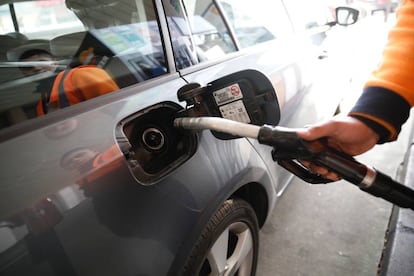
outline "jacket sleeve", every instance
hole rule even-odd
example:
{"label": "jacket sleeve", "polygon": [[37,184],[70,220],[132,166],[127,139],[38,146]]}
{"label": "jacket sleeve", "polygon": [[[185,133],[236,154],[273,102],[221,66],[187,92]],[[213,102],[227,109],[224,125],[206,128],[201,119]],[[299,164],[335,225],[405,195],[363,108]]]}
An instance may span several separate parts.
{"label": "jacket sleeve", "polygon": [[409,116],[410,109],[414,104],[414,6],[414,0],[403,0],[397,10],[397,21],[395,26],[390,30],[388,40],[383,52],[383,57],[379,66],[372,74],[366,83],[363,92],[355,105],[348,115],[358,118],[365,123],[380,135],[379,143],[395,140],[400,132],[402,126]]}

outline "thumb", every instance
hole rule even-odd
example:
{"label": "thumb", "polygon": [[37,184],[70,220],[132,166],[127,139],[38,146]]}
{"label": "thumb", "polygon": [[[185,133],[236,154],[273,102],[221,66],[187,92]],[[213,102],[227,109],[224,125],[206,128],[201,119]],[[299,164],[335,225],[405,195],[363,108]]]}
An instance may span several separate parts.
{"label": "thumb", "polygon": [[326,122],[328,123],[323,123],[315,125],[307,126],[297,131],[298,136],[302,138],[303,139],[310,141],[315,140],[332,135],[334,128],[332,123]]}

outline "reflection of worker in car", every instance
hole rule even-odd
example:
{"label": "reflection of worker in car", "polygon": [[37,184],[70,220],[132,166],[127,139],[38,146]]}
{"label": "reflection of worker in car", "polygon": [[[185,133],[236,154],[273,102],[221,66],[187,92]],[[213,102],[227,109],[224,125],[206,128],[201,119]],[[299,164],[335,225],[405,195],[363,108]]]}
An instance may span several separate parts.
{"label": "reflection of worker in car", "polygon": [[[45,82],[37,88],[37,91],[42,93],[41,99],[37,106],[37,114],[40,116],[57,109],[62,108],[79,103],[86,100],[118,90],[119,88],[112,78],[108,75],[106,71],[94,65],[81,65],[74,68],[67,69],[59,73],[50,81]],[[47,51],[38,50],[28,50],[21,55],[20,60],[23,61],[46,60],[50,61],[54,59]],[[47,71],[53,71],[56,69],[52,66],[37,66],[39,67],[25,68],[21,70],[26,76],[36,74]]]}
{"label": "reflection of worker in car", "polygon": [[76,148],[64,154],[64,155],[61,159],[61,167],[67,170],[74,171],[80,173],[82,177],[77,183],[81,186],[85,184],[96,180],[104,176],[120,167],[124,159],[122,158],[123,156],[117,145],[113,144],[109,149],[100,153],[92,149],[86,148]]}
{"label": "reflection of worker in car", "polygon": [[62,158],[60,163],[62,168],[63,168],[70,171],[76,171],[82,174],[88,171],[92,168],[92,164],[93,160],[98,154],[98,152],[94,150],[87,148],[76,148],[64,154]]}
{"label": "reflection of worker in car", "polygon": [[[19,58],[19,61],[23,63],[19,68],[23,75],[27,77],[38,74],[46,72],[53,72],[58,73],[58,69],[56,65],[48,64],[28,65],[24,63],[33,62],[46,62],[44,63],[52,62],[54,59],[52,55],[47,51],[43,49],[31,49],[22,53]],[[47,95],[51,89],[54,81],[55,75],[43,78],[37,82],[38,84],[36,88],[35,93],[40,93],[41,97],[47,97]]]}
{"label": "reflection of worker in car", "polygon": [[[35,62],[42,61],[49,62],[54,60],[52,56],[48,51],[41,49],[31,49],[33,50],[28,50],[26,51],[20,56],[19,61],[26,62]],[[20,69],[22,73],[26,76],[29,76],[41,73],[43,72],[52,71],[52,72],[56,70],[56,66],[52,65],[40,64],[39,65],[31,66],[21,66]]]}
{"label": "reflection of worker in car", "polygon": [[63,137],[65,137],[69,135],[77,129],[78,125],[78,120],[71,118],[48,127],[48,128],[44,129],[44,133],[46,137],[53,140],[57,140]]}
{"label": "reflection of worker in car", "polygon": [[119,88],[112,78],[102,69],[93,65],[84,65],[60,72],[56,77],[49,98],[48,102],[38,105],[37,111],[38,115],[42,115],[55,109],[62,108],[72,105],[118,90]]}
{"label": "reflection of worker in car", "polygon": [[[63,215],[54,201],[50,198],[46,197],[39,200],[32,204],[31,207],[25,209],[7,219],[8,227],[15,228],[25,226],[28,232],[21,239],[20,244],[25,248],[27,256],[32,262],[38,266],[47,267],[46,264],[50,265],[50,272],[54,275],[76,275],[72,265],[57,233],[55,228],[63,219]],[[11,273],[14,275],[20,275],[20,273]]]}

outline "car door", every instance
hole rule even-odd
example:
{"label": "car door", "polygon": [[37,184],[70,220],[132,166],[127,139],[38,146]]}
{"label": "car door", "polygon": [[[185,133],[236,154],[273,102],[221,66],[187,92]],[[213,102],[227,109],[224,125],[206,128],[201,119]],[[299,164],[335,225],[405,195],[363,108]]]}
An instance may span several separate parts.
{"label": "car door", "polygon": [[[306,32],[297,29],[293,23],[299,9],[297,8],[294,15],[288,13],[289,6],[285,6],[283,1],[260,1],[253,4],[249,1],[239,1],[225,0],[219,1],[200,0],[196,1],[183,1],[186,13],[182,16],[188,17],[190,23],[184,33],[192,34],[187,44],[192,45],[197,66],[179,66],[181,74],[186,81],[204,84],[206,80],[247,68],[255,69],[265,74],[271,81],[275,88],[281,109],[281,120],[280,125],[291,126],[289,122],[291,115],[295,113],[297,105],[311,85],[314,69],[319,61],[317,49],[325,37],[325,33],[330,27],[326,25],[328,21],[324,14],[322,18],[320,13],[315,14],[315,8],[312,3],[313,10],[300,8],[307,16],[318,20],[318,27]],[[291,179],[292,175],[274,164],[269,153],[269,149],[258,145],[256,141],[252,141],[273,174],[274,180],[277,184],[273,187],[277,193],[281,194]],[[177,18],[176,10],[167,10],[167,17]]]}
{"label": "car door", "polygon": [[[170,152],[162,155],[154,144],[142,142],[143,135],[156,133],[161,123],[172,129],[171,117],[184,106],[177,102],[176,91],[186,83],[176,71],[161,1],[104,1],[97,3],[78,1],[29,1],[2,7],[11,23],[20,23],[18,32],[26,34],[22,41],[5,50],[1,61],[4,79],[0,85],[2,105],[0,139],[1,226],[0,269],[2,275],[126,275],[130,273],[142,275],[167,275],[182,244],[196,221],[204,203],[204,196],[216,193],[219,187],[209,185],[209,179],[218,177],[215,163],[205,167],[203,154],[196,154],[191,161],[179,166],[192,155],[195,142],[192,136],[174,136],[174,140],[168,142]],[[57,108],[46,102],[42,114],[37,113],[37,107],[42,104],[42,91],[37,92],[38,81],[54,77],[55,72],[46,71],[24,76],[23,70],[53,66],[63,69],[58,74],[68,71],[71,76],[65,79],[69,82],[84,69],[89,69],[87,85],[103,70],[114,79],[119,89],[98,97],[64,107]],[[55,57],[51,60],[21,60],[23,50],[49,50]],[[58,17],[67,6],[73,16],[56,24]],[[91,62],[72,71],[69,64]],[[3,38],[1,47],[7,46],[3,42],[15,37],[7,32]],[[198,186],[190,181],[197,174]],[[98,83],[91,92],[101,90]],[[45,24],[51,30],[44,33]],[[19,11],[23,17],[15,16]]]}

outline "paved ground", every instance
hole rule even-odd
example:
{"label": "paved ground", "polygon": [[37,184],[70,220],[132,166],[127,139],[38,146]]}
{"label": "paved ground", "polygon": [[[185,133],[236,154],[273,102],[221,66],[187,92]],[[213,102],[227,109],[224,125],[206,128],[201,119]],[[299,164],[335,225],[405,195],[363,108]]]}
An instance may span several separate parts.
{"label": "paved ground", "polygon": [[[310,185],[300,180],[295,178],[278,203],[269,221],[261,231],[261,245],[259,265],[257,276],[294,276],[299,275],[314,276],[335,276],[376,275],[378,262],[380,258],[383,245],[383,240],[391,210],[391,204],[363,192],[351,184],[342,181],[328,185]],[[361,31],[361,47],[362,51],[357,53],[369,63],[356,66],[352,85],[353,89],[346,100],[346,104],[352,104],[367,73],[366,69],[376,62],[381,45],[386,35],[387,29],[392,22],[385,24],[377,18],[372,18],[376,22],[374,30],[365,29]],[[356,158],[362,162],[372,165],[385,173],[394,176],[401,161],[408,142],[408,134],[410,123],[407,123],[397,142],[379,146],[369,152]],[[305,101],[301,110],[309,116],[310,110],[318,110],[313,101]],[[373,37],[379,38],[376,43]],[[298,116],[306,115],[298,113]]]}

